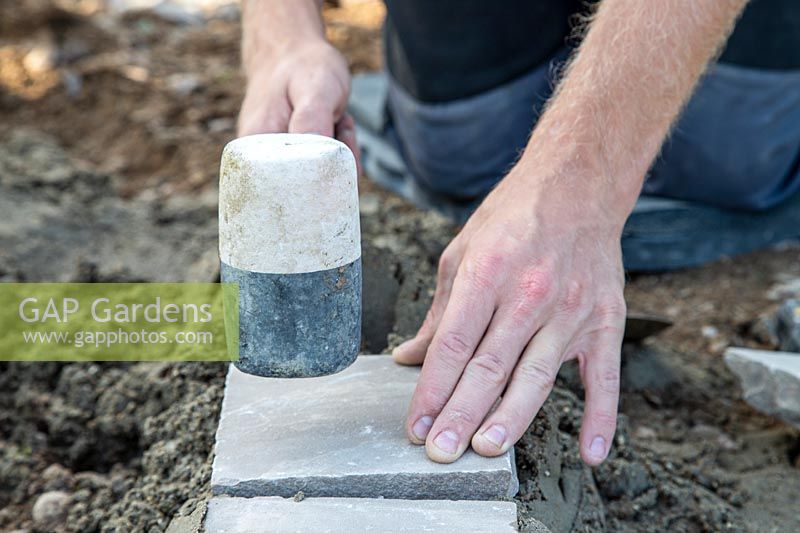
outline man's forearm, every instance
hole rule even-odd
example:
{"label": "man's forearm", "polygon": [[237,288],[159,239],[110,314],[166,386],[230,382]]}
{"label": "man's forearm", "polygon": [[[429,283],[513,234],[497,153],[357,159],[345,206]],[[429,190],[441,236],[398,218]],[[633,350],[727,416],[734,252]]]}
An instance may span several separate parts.
{"label": "man's forearm", "polygon": [[[699,78],[728,35],[747,0],[660,0],[656,2],[644,2],[640,0],[603,0],[580,47],[533,134],[521,162],[540,166],[545,160],[560,160],[564,171],[549,178],[560,181],[592,179],[592,194],[605,205],[619,212],[621,224],[630,212],[639,193],[644,177],[672,124],[691,94]],[[585,183],[566,183],[570,189],[584,189]]]}
{"label": "man's forearm", "polygon": [[322,0],[243,0],[243,30],[242,53],[245,70],[249,76],[261,64],[267,63],[277,55],[285,52],[287,48],[314,39],[324,39],[324,26],[321,14]]}

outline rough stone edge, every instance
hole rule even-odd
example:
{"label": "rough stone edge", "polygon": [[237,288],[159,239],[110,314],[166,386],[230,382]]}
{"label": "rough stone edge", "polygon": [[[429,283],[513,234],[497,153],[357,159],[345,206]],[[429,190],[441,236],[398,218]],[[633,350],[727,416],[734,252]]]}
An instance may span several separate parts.
{"label": "rough stone edge", "polygon": [[339,476],[317,476],[297,478],[287,477],[276,479],[255,479],[236,482],[232,480],[212,480],[212,494],[216,496],[224,495],[245,498],[274,496],[288,498],[301,491],[308,497],[378,498],[416,500],[476,500],[483,501],[507,498],[516,494],[518,483],[517,477],[506,470],[491,470],[483,472],[451,472],[418,474],[412,473],[379,474]]}
{"label": "rough stone edge", "polygon": [[[444,501],[466,503],[487,504],[505,506],[509,506],[508,511],[513,513],[514,519],[510,520],[508,525],[510,530],[519,531],[518,507],[514,502],[498,500],[414,500],[374,498],[332,498],[328,497],[325,499],[339,499],[353,503],[357,503],[360,501],[386,501],[402,503],[403,502],[427,501],[440,502]],[[204,530],[208,533],[214,533],[205,528],[206,522],[210,513],[213,513],[219,502],[237,500],[241,503],[251,500],[278,500],[278,497],[259,497],[249,498],[220,495],[210,499],[207,504],[207,510],[203,519],[203,524]],[[530,518],[525,531],[534,531],[538,533],[550,533],[550,529],[542,523],[532,518]],[[304,498],[303,501],[313,501],[315,498]],[[289,498],[284,498],[284,500],[289,500]]]}

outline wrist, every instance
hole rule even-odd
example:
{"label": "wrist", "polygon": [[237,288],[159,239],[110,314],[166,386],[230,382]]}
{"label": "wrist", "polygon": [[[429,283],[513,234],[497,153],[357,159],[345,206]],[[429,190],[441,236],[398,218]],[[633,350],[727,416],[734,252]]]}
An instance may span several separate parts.
{"label": "wrist", "polygon": [[249,76],[271,65],[279,63],[283,57],[291,54],[294,50],[318,44],[327,44],[321,12],[322,2],[317,0],[243,0],[242,5],[242,23],[243,27],[242,48],[242,58],[245,71]]}
{"label": "wrist", "polygon": [[535,215],[540,218],[563,221],[569,226],[586,226],[618,237],[638,197],[640,185],[615,180],[614,176],[602,162],[602,158],[590,149],[576,144],[570,146],[564,145],[561,150],[526,151],[505,181],[510,181],[520,188],[519,198],[528,198]]}
{"label": "wrist", "polygon": [[305,58],[324,57],[335,50],[329,42],[321,37],[312,37],[304,40],[276,43],[265,46],[257,53],[245,54],[244,69],[248,80],[272,74],[282,64],[286,63],[295,65],[305,61]]}
{"label": "wrist", "polygon": [[527,190],[534,191],[533,200],[538,209],[547,209],[551,204],[555,209],[573,213],[583,218],[590,216],[598,218],[598,222],[621,230],[639,195],[648,166],[638,164],[635,158],[622,158],[606,149],[606,139],[592,133],[598,129],[579,124],[580,120],[569,118],[563,119],[546,114],[541,120],[513,171],[514,178],[524,182]]}

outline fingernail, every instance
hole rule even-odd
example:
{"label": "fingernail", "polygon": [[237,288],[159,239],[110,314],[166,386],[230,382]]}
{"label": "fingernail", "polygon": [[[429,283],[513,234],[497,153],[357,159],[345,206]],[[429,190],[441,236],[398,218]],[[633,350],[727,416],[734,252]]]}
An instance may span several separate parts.
{"label": "fingernail", "polygon": [[430,416],[423,416],[415,422],[412,428],[412,433],[418,440],[423,441],[426,439],[429,432],[432,426],[433,422],[433,418]]}
{"label": "fingernail", "polygon": [[502,448],[505,442],[506,436],[506,429],[499,425],[495,424],[483,432],[483,436],[490,442],[499,448]]}
{"label": "fingernail", "polygon": [[604,459],[606,455],[606,450],[605,441],[602,437],[598,436],[591,441],[589,452],[595,458],[600,460]]}
{"label": "fingernail", "polygon": [[453,431],[447,430],[440,433],[433,441],[434,445],[442,451],[449,454],[456,454],[459,444],[457,435]]}

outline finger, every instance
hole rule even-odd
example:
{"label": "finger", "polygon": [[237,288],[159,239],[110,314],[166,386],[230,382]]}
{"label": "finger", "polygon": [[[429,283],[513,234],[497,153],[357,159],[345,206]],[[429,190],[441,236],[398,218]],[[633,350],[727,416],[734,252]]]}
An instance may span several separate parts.
{"label": "finger", "polygon": [[399,345],[392,351],[392,355],[395,362],[399,364],[412,366],[421,365],[425,359],[426,351],[435,333],[447,302],[447,295],[443,295],[437,290],[434,296],[433,302],[426,315],[422,325],[415,336]]}
{"label": "finger", "polygon": [[237,133],[239,137],[263,133],[284,133],[288,131],[288,127],[291,114],[291,107],[286,97],[274,97],[264,96],[264,103],[260,103],[257,109],[253,111],[254,105],[249,103],[244,103],[238,118]]}
{"label": "finger", "polygon": [[450,297],[455,276],[462,257],[462,249],[458,236],[445,251],[440,258],[437,274],[436,288],[431,306],[422,325],[415,337],[403,343],[394,349],[392,353],[395,362],[406,365],[417,365],[422,364],[429,346],[439,325]]}
{"label": "finger", "polygon": [[[505,388],[523,349],[532,337],[531,333],[538,328],[535,322],[544,310],[526,317],[526,324],[513,320],[513,310],[506,308],[497,310],[491,324],[473,357],[467,364],[453,394],[435,421],[426,442],[427,455],[436,462],[453,462],[465,451],[477,429]],[[486,438],[500,446],[506,439],[505,429],[494,427]]]}
{"label": "finger", "polygon": [[362,170],[360,149],[357,142],[356,135],[356,130],[354,121],[349,114],[345,114],[336,124],[335,129],[335,137],[349,148],[355,157],[358,175],[361,175]]}
{"label": "finger", "polygon": [[577,326],[567,321],[550,322],[540,329],[528,344],[513,373],[509,384],[497,409],[487,417],[472,439],[472,447],[478,454],[486,456],[496,456],[506,452],[514,443],[520,439],[546,400],[552,389],[566,349],[577,330]]}
{"label": "finger", "polygon": [[622,324],[618,327],[605,328],[594,333],[586,351],[578,356],[585,389],[585,406],[580,438],[581,456],[586,463],[593,466],[602,463],[607,456],[615,433],[618,407],[620,376],[620,352],[624,328]]}
{"label": "finger", "polygon": [[334,125],[336,121],[335,117],[334,108],[322,99],[312,99],[296,105],[292,112],[288,127],[289,133],[298,133],[315,134],[332,137],[334,133]]}
{"label": "finger", "polygon": [[450,397],[467,363],[472,357],[491,320],[496,300],[495,287],[498,269],[497,261],[479,262],[464,260],[461,264],[452,286],[452,291],[440,323],[429,346],[411,403],[407,424],[407,433],[412,441],[420,444],[425,441],[433,421],[438,415]]}

